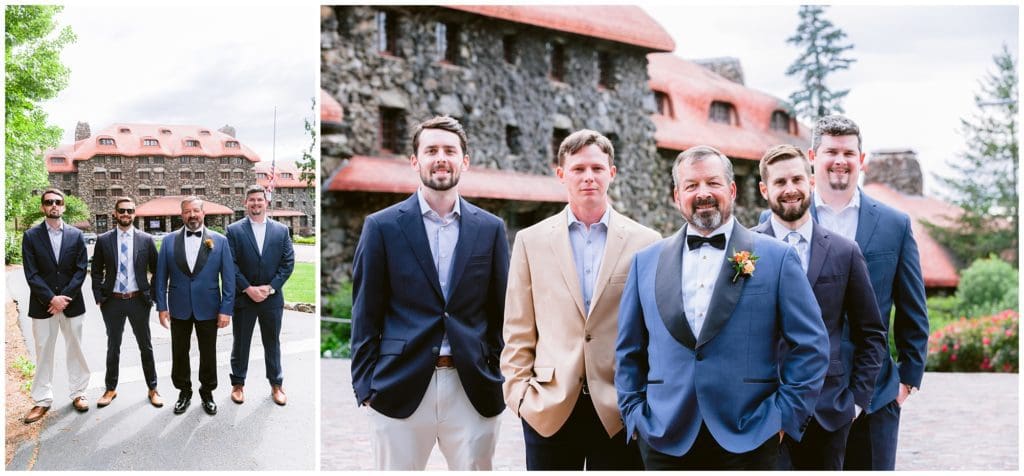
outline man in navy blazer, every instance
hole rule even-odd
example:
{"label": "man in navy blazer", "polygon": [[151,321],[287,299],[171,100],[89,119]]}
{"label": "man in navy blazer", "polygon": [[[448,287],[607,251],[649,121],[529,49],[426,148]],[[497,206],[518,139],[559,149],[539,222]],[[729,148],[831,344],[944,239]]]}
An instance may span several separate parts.
{"label": "man in navy blazer", "polygon": [[41,209],[45,218],[43,222],[26,230],[22,239],[23,270],[30,290],[28,315],[31,319],[36,359],[36,372],[30,393],[35,404],[23,420],[27,424],[40,420],[51,406],[53,398],[52,384],[55,346],[58,334],[64,334],[70,395],[75,410],[83,412],[89,408],[85,395],[91,373],[81,346],[85,308],[81,291],[87,272],[87,251],[83,235],[78,229],[62,222],[65,195],[58,189],[46,189],[41,196]]}
{"label": "man in navy blazer", "polygon": [[116,227],[99,236],[95,245],[91,271],[93,295],[102,314],[107,334],[105,392],[97,402],[97,407],[106,407],[117,395],[116,389],[118,384],[120,348],[126,320],[130,324],[139,349],[144,377],[148,388],[148,399],[153,406],[162,408],[163,402],[157,390],[157,376],[151,340],[149,317],[153,302],[152,278],[156,273],[158,253],[152,236],[134,227],[135,201],[128,197],[120,197],[115,200],[113,217],[116,222]]}
{"label": "man in navy blazer", "polygon": [[[818,306],[794,248],[746,229],[730,216],[737,190],[730,160],[712,147],[698,146],[679,154],[673,167],[675,204],[687,222],[678,233],[636,253],[620,303],[615,382],[627,434],[637,438],[646,469],[775,469],[779,441],[785,433],[799,440],[809,421],[828,366],[828,339]],[[789,345],[787,353],[780,355],[780,338]]]}
{"label": "man in navy blazer", "polygon": [[266,215],[266,192],[261,185],[252,185],[246,190],[245,207],[247,216],[229,225],[226,233],[236,265],[236,287],[238,291],[235,297],[231,362],[232,401],[239,404],[244,403],[244,385],[247,372],[250,346],[255,325],[259,322],[263,346],[266,375],[271,387],[271,397],[277,405],[285,405],[287,398],[282,388],[283,374],[281,363],[280,336],[284,305],[283,286],[294,270],[294,251],[288,227],[271,220]]}
{"label": "man in navy blazer", "polygon": [[217,414],[217,407],[211,392],[217,387],[216,340],[217,329],[228,326],[233,310],[236,272],[228,241],[224,236],[205,227],[203,201],[194,195],[181,200],[181,214],[185,227],[165,236],[160,250],[154,286],[159,320],[162,326],[171,330],[172,351],[172,382],[179,391],[179,397],[174,408],[174,414],[184,413],[190,404],[192,393],[191,371],[189,357],[192,332],[194,327],[199,349],[199,391],[204,411],[211,415]]}
{"label": "man in navy blazer", "polygon": [[409,199],[366,217],[356,251],[353,268],[352,348],[352,379],[357,403],[369,406],[373,449],[378,470],[423,470],[436,441],[452,470],[490,470],[496,445],[500,414],[504,408],[498,359],[503,346],[502,321],[510,251],[502,220],[460,198],[457,191],[458,179],[469,163],[466,134],[457,120],[441,115],[418,125],[414,133],[411,167],[419,173],[422,185]]}
{"label": "man in navy blazer", "polygon": [[[834,234],[812,220],[809,211],[814,180],[810,164],[801,150],[791,145],[778,145],[767,150],[760,162],[760,192],[767,201],[772,214],[770,219],[757,226],[754,231],[786,241],[796,248],[808,280],[812,285],[829,337],[830,363],[811,423],[800,442],[786,435],[780,455],[779,469],[818,470],[842,470],[849,430],[854,420],[870,403],[883,356],[887,355],[887,342],[865,262],[855,242]],[[854,354],[841,355],[841,344],[844,328],[848,328],[850,341],[854,344]]]}
{"label": "man in navy blazer", "polygon": [[[874,395],[865,415],[857,419],[850,431],[844,467],[848,470],[894,470],[900,411],[904,400],[920,387],[924,372],[929,330],[925,293],[919,255],[908,215],[885,205],[865,194],[856,186],[864,159],[859,128],[853,121],[843,116],[833,115],[820,118],[814,129],[808,157],[814,167],[816,182],[811,212],[817,222],[843,237],[856,241],[865,259],[881,317],[888,333],[891,310],[896,307],[891,327],[898,356],[896,363],[888,354],[883,357]],[[847,338],[844,342],[844,353],[852,352],[853,346]]]}

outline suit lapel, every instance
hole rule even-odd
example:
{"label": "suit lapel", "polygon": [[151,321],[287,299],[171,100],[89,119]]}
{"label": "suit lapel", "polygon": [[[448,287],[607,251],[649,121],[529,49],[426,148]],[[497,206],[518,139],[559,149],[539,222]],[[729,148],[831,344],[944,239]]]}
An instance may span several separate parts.
{"label": "suit lapel", "polygon": [[580,282],[577,273],[572,249],[570,243],[568,228],[568,206],[561,213],[561,218],[555,222],[550,231],[549,240],[552,254],[557,264],[566,286],[576,306],[581,317],[586,318],[586,310],[584,306]]}
{"label": "suit lapel", "polygon": [[213,243],[212,239],[208,233],[208,231],[204,226],[203,234],[200,238],[200,242],[198,254],[192,275],[198,275],[206,263],[211,251],[210,246],[207,246],[207,242]]}
{"label": "suit lapel", "polygon": [[729,260],[733,252],[744,251],[753,251],[753,233],[736,221],[721,267],[709,305],[707,316],[702,328],[697,345],[703,345],[715,337],[729,320],[738,301],[747,278],[742,277],[733,282],[734,271],[733,265]]}
{"label": "suit lapel", "polygon": [[626,236],[620,215],[611,208],[609,216],[608,229],[604,255],[602,258],[601,265],[594,288],[594,292],[591,303],[591,311],[599,301],[606,286],[626,244]]}
{"label": "suit lapel", "polygon": [[461,214],[459,228],[459,236],[454,253],[451,273],[452,273],[449,287],[450,293],[456,289],[468,263],[480,228],[480,219],[477,209],[470,205],[460,197],[458,200],[460,201]]}
{"label": "suit lapel", "polygon": [[182,227],[174,238],[174,249],[175,261],[181,271],[187,276],[191,277],[192,273],[189,269],[187,261],[184,243],[185,235],[185,229]]}
{"label": "suit lapel", "polygon": [[682,269],[683,251],[685,247],[686,224],[680,230],[664,244],[659,257],[655,278],[655,296],[659,314],[670,335],[687,348],[692,349],[696,348],[696,339],[686,318],[682,290]]}
{"label": "suit lapel", "polygon": [[137,229],[132,234],[133,238],[132,243],[132,264],[134,272],[136,284],[140,289],[144,289],[142,283],[147,280],[145,259],[140,260],[141,255],[140,251],[143,245],[143,240],[141,235]]}
{"label": "suit lapel", "polygon": [[[252,225],[248,218],[244,218],[242,225],[243,229],[245,232],[244,234],[248,240],[256,254],[257,258],[262,256],[262,250],[259,249],[258,245]],[[265,222],[266,227],[264,244],[267,240],[266,234],[270,234],[269,223]]]}
{"label": "suit lapel", "polygon": [[809,248],[809,261],[807,273],[809,283],[813,286],[820,274],[824,265],[831,243],[828,235],[824,233],[819,225],[815,224],[812,229],[812,239]]}
{"label": "suit lapel", "polygon": [[865,252],[872,237],[878,221],[878,216],[877,203],[860,190],[860,209],[859,209],[857,230],[855,234],[855,240],[860,246],[862,253],[866,254]]}
{"label": "suit lapel", "polygon": [[409,244],[410,248],[414,254],[418,263],[437,295],[444,299],[443,293],[440,287],[438,275],[431,255],[429,243],[419,210],[418,197],[415,193],[411,198],[405,201],[399,209],[400,214],[398,218],[400,228]]}
{"label": "suit lapel", "polygon": [[62,237],[60,251],[60,257],[64,257],[68,256],[69,251],[73,245],[71,242],[70,235],[72,235],[68,232],[70,225],[65,223],[62,229]]}

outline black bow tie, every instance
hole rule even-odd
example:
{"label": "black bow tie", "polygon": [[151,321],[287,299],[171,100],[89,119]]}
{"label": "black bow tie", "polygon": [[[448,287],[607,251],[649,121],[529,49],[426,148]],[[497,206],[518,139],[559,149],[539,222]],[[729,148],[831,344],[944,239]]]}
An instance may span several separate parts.
{"label": "black bow tie", "polygon": [[718,249],[723,250],[725,249],[726,242],[726,238],[724,234],[718,234],[711,237],[705,237],[697,235],[687,235],[686,240],[687,240],[687,244],[690,250],[694,250],[706,243]]}
{"label": "black bow tie", "polygon": [[[196,232],[186,230],[186,237],[196,236],[197,237],[201,237],[202,235],[202,231],[194,231]],[[724,245],[724,240],[723,242],[723,247]]]}

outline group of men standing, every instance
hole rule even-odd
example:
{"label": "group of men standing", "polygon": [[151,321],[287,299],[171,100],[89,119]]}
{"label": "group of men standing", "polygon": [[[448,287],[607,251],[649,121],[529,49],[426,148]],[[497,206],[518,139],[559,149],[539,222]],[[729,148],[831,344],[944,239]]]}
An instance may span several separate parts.
{"label": "group of men standing", "polygon": [[[856,186],[864,158],[858,126],[843,116],[827,116],[816,124],[809,152],[785,144],[770,148],[760,162],[760,192],[770,205],[758,226],[748,230],[732,216],[736,187],[730,160],[714,148],[699,145],[679,154],[673,166],[673,202],[687,223],[667,239],[612,209],[607,190],[617,174],[613,144],[599,133],[585,129],[569,135],[559,146],[556,174],[569,195],[566,209],[516,234],[510,258],[504,222],[459,197],[457,185],[470,160],[466,134],[457,120],[442,116],[420,123],[414,131],[411,164],[423,183],[409,199],[367,217],[356,251],[353,270],[352,379],[358,404],[368,407],[375,461],[378,469],[423,469],[436,443],[452,469],[491,469],[500,414],[506,405],[522,420],[527,469],[894,469],[900,406],[921,384],[929,328],[918,252],[907,216],[872,199]],[[887,341],[892,328],[899,362],[890,357]]]}
{"label": "group of men standing", "polygon": [[[107,336],[105,390],[96,407],[108,407],[117,396],[121,342],[127,320],[138,344],[149,404],[162,408],[148,317],[155,301],[159,324],[170,330],[172,353],[171,380],[179,393],[173,412],[180,415],[188,409],[193,393],[189,354],[194,329],[199,351],[199,393],[204,411],[212,416],[218,411],[212,393],[217,386],[216,331],[233,323],[231,363],[232,401],[243,403],[250,345],[255,324],[259,321],[272,399],[279,405],[286,405],[280,359],[280,334],[283,311],[282,287],[294,269],[294,253],[288,228],[267,218],[265,189],[257,184],[247,189],[245,199],[246,217],[228,226],[226,236],[205,227],[204,200],[191,195],[180,202],[183,228],[165,236],[158,250],[152,235],[134,227],[137,206],[129,196],[115,199],[113,215],[116,227],[98,237],[94,248],[91,272],[93,296],[104,320]],[[47,188],[40,198],[45,221],[25,232],[22,243],[24,271],[30,290],[29,315],[35,344],[36,370],[31,393],[35,405],[23,420],[28,424],[43,418],[53,402],[52,380],[57,333],[64,334],[72,406],[81,413],[90,409],[86,394],[90,373],[82,346],[85,306],[82,290],[89,264],[83,233],[62,221],[65,205],[63,192]]]}

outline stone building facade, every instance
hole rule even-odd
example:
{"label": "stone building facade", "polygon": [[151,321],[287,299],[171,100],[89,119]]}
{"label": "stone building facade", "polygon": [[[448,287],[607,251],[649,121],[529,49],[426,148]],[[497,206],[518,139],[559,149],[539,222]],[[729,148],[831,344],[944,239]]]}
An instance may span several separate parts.
{"label": "stone building facade", "polygon": [[[275,220],[289,227],[293,235],[309,236],[315,234],[317,209],[315,182],[306,180],[306,176],[294,163],[286,162],[274,164],[273,171],[273,192],[271,196],[271,206],[269,213]],[[257,183],[269,188],[271,184],[271,165],[266,162],[258,162],[254,168]]]}

